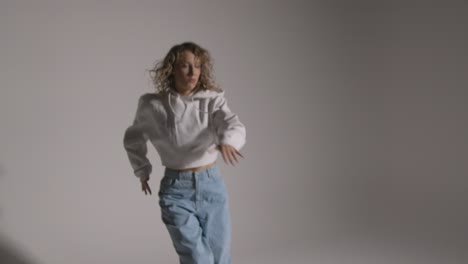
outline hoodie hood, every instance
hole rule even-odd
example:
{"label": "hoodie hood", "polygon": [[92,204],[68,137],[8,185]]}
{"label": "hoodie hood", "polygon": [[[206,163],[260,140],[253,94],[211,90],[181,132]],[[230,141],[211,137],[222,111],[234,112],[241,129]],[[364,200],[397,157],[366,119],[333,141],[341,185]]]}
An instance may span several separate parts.
{"label": "hoodie hood", "polygon": [[[189,104],[193,104],[195,100],[196,101],[203,100],[220,96],[223,97],[226,91],[201,90],[195,93],[192,92],[188,95],[182,95],[173,89],[168,89],[167,98],[168,104],[171,111],[173,112],[176,119],[182,120],[185,114]],[[196,109],[202,113],[210,113],[201,110],[197,107]],[[212,110],[215,111],[216,109]]]}
{"label": "hoodie hood", "polygon": [[194,94],[193,92],[188,95],[182,95],[173,89],[168,89],[169,92],[168,93],[173,96],[178,97],[183,100],[189,101],[193,101],[193,99],[198,98],[210,98],[216,96],[224,96],[225,91],[202,90],[199,91]]}

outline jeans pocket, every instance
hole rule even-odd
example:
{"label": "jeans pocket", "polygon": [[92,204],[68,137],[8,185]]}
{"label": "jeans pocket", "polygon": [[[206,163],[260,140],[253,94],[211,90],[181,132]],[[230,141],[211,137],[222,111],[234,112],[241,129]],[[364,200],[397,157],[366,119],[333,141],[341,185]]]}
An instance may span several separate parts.
{"label": "jeans pocket", "polygon": [[214,172],[213,172],[209,174],[210,181],[211,181],[216,184],[219,185],[224,185],[224,181],[223,177],[220,173]]}
{"label": "jeans pocket", "polygon": [[160,186],[163,187],[169,187],[174,185],[176,179],[175,178],[163,177],[160,182]]}
{"label": "jeans pocket", "polygon": [[208,192],[207,198],[208,202],[215,204],[225,203],[227,199],[227,189],[222,176],[220,173],[213,173],[209,174],[209,183],[207,186],[207,194]]}
{"label": "jeans pocket", "polygon": [[160,188],[158,193],[158,197],[159,195],[161,201],[159,202],[163,202],[165,203],[170,201],[174,199],[181,199],[184,197],[183,190],[180,189],[177,185],[178,180],[179,179],[166,177],[161,180],[160,184]]}

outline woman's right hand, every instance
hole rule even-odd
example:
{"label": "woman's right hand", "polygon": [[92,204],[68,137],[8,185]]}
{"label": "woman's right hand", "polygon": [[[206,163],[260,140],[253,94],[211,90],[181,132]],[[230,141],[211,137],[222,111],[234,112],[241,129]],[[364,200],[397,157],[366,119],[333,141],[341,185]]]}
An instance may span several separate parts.
{"label": "woman's right hand", "polygon": [[146,193],[144,194],[147,195],[148,191],[150,195],[152,195],[152,192],[150,187],[149,186],[148,182],[149,180],[149,176],[145,176],[147,177],[141,177],[140,179],[142,191]]}

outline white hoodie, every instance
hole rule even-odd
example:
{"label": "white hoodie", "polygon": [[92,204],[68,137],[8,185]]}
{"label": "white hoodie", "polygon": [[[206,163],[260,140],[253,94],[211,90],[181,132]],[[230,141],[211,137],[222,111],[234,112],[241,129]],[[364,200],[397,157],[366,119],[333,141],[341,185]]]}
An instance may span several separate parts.
{"label": "white hoodie", "polygon": [[151,175],[152,165],[147,157],[147,141],[149,140],[158,152],[163,166],[175,169],[180,169],[203,166],[215,161],[219,155],[216,146],[220,144],[228,144],[239,150],[243,147],[246,141],[246,128],[239,120],[238,116],[231,111],[227,104],[224,91],[201,90],[196,93],[184,96],[171,89],[166,93],[145,93],[139,99],[137,111],[132,125],[125,130],[123,143],[136,177],[145,177]]}

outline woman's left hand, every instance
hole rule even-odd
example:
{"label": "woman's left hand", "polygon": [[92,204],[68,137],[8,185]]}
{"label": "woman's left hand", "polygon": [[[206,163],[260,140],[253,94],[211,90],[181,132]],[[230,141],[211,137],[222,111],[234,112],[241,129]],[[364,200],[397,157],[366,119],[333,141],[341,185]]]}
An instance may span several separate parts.
{"label": "woman's left hand", "polygon": [[237,162],[238,162],[237,157],[236,159],[236,154],[243,158],[244,158],[242,154],[232,146],[230,145],[225,144],[221,144],[217,146],[218,150],[222,153],[222,156],[226,164],[228,161],[233,165],[234,165],[234,161]]}

